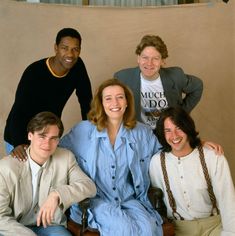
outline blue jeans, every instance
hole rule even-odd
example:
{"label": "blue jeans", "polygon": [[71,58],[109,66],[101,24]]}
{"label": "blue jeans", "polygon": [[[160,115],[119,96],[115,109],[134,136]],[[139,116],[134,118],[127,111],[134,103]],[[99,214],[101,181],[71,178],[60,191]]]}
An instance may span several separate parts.
{"label": "blue jeans", "polygon": [[54,225],[56,226],[48,226],[45,228],[42,226],[36,227],[38,226],[27,226],[27,228],[31,229],[33,232],[39,236],[72,236],[72,235],[64,226],[58,225]]}
{"label": "blue jeans", "polygon": [[5,141],[5,150],[7,155],[11,154],[10,153],[14,148],[14,146],[13,146],[9,143]]}

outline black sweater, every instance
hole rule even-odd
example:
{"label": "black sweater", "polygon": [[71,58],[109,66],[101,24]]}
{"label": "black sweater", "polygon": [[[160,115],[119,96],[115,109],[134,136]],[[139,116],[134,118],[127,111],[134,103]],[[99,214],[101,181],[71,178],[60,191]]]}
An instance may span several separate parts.
{"label": "black sweater", "polygon": [[58,116],[61,117],[63,109],[71,94],[76,90],[76,94],[81,107],[82,119],[86,119],[86,116],[90,108],[90,104],[92,97],[91,85],[84,63],[80,57],[77,62],[67,75],[61,78],[56,77],[51,73],[46,64],[47,57],[43,59],[33,63],[27,67],[22,76],[17,89],[14,103],[7,119],[4,134],[4,139],[14,147],[20,144],[24,144],[28,143],[27,134],[27,125],[29,121],[33,116],[42,111],[49,111],[54,113]]}

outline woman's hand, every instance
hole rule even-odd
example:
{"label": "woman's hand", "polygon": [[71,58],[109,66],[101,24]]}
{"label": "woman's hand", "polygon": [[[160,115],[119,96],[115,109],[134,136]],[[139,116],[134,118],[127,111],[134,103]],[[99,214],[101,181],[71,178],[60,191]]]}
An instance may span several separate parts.
{"label": "woman's hand", "polygon": [[209,141],[204,141],[203,140],[202,145],[210,149],[214,150],[217,155],[223,155],[224,153],[222,146],[216,143]]}

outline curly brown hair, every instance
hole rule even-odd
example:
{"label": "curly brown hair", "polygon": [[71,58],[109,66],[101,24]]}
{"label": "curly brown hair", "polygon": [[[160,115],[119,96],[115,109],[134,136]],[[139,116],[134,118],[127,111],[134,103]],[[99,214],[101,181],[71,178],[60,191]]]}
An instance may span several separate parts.
{"label": "curly brown hair", "polygon": [[167,47],[163,40],[158,36],[154,35],[145,35],[141,40],[141,41],[137,46],[135,53],[138,55],[142,54],[140,53],[146,48],[144,47],[149,47],[149,46],[153,47],[161,54],[162,58],[162,59],[166,59],[168,56],[168,52]]}

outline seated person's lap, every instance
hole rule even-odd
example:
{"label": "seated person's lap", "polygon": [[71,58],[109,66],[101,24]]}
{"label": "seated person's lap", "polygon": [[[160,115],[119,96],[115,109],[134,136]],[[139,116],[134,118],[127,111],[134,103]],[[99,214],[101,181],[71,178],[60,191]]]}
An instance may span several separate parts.
{"label": "seated person's lap", "polygon": [[190,221],[186,220],[182,221],[178,220],[174,221],[174,224],[176,236],[189,236],[187,235],[194,236],[220,236],[221,232],[221,221],[220,216],[214,216],[203,219],[194,220]]}
{"label": "seated person's lap", "polygon": [[30,229],[36,234],[39,236],[72,236],[72,235],[64,226],[58,225],[60,226],[49,226],[45,228],[42,226],[39,227],[35,226],[26,226]]}

